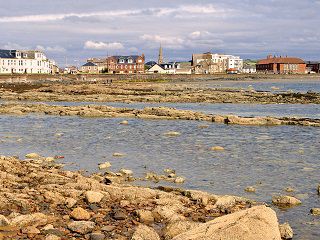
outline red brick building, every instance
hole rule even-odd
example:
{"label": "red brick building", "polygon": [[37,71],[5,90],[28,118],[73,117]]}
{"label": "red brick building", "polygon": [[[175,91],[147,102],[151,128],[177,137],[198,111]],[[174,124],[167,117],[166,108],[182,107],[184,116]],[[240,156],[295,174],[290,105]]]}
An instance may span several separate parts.
{"label": "red brick building", "polygon": [[293,57],[277,57],[269,55],[266,59],[259,60],[257,64],[256,63],[256,68],[257,72],[271,73],[280,74],[302,74],[306,73],[306,64],[302,59]]}
{"label": "red brick building", "polygon": [[106,59],[107,63],[107,69],[108,73],[112,73],[116,74],[117,73],[121,74],[144,73],[145,71],[145,57],[143,53],[141,56],[134,55],[128,56],[113,56],[109,57]]}

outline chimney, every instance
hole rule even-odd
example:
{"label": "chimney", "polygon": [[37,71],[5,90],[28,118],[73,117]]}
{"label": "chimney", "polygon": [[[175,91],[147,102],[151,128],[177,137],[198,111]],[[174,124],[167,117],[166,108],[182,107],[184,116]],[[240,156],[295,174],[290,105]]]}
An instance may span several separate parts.
{"label": "chimney", "polygon": [[272,57],[272,55],[268,55],[267,58],[267,59],[271,59]]}

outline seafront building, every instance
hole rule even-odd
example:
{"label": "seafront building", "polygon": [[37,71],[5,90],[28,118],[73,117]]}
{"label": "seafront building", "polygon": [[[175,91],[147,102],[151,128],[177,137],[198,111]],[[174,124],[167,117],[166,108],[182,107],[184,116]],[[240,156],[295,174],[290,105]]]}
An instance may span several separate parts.
{"label": "seafront building", "polygon": [[112,56],[105,58],[91,58],[87,60],[87,63],[82,66],[81,69],[82,72],[87,73],[96,74],[101,73],[124,74],[128,74],[145,73],[145,57],[143,53],[142,55],[138,56],[139,55],[119,56]]}
{"label": "seafront building", "polygon": [[241,72],[243,67],[243,59],[242,59],[238,56],[229,55],[221,54],[216,54],[209,52],[201,54],[194,54],[192,55],[192,59],[193,73],[198,74],[206,74],[225,73],[229,72],[236,73]]}
{"label": "seafront building", "polygon": [[306,72],[309,73],[320,73],[320,62],[318,61],[307,61],[306,64]]}
{"label": "seafront building", "polygon": [[259,60],[256,65],[257,72],[263,73],[282,74],[302,74],[306,73],[306,63],[302,59],[294,57],[287,57],[278,56],[280,57],[270,55],[265,59]]}
{"label": "seafront building", "polygon": [[56,65],[54,61],[48,59],[42,51],[34,50],[0,50],[0,74],[51,74],[56,73]]}

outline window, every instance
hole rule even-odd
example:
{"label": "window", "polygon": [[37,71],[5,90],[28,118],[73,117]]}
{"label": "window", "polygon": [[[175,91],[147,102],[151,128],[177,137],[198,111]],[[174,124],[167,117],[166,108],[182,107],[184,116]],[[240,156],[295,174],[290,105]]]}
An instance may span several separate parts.
{"label": "window", "polygon": [[129,58],[128,61],[128,63],[133,63],[133,59]]}
{"label": "window", "polygon": [[119,59],[119,63],[124,63],[126,61],[123,59]]}

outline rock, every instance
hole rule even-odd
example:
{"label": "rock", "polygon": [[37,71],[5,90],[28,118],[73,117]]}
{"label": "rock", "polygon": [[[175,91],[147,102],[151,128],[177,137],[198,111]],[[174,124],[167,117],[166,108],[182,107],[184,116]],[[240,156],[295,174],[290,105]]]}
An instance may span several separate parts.
{"label": "rock", "polygon": [[293,231],[292,229],[288,223],[285,223],[280,225],[279,224],[279,228],[282,240],[283,239],[292,239],[294,234],[293,235]]}
{"label": "rock", "polygon": [[54,162],[56,159],[53,157],[48,157],[44,159],[46,160],[44,161],[49,162]]}
{"label": "rock", "polygon": [[198,227],[174,237],[173,240],[215,240],[226,239],[249,240],[264,240],[268,239],[277,240],[281,240],[278,222],[276,214],[272,209],[265,206],[259,206],[248,209],[240,211],[235,213],[216,218],[212,221],[202,224]]}
{"label": "rock", "polygon": [[225,149],[223,147],[219,146],[218,146],[211,147],[211,150],[214,151],[224,151]]}
{"label": "rock", "polygon": [[31,225],[36,227],[39,226],[43,226],[47,224],[48,222],[48,218],[45,214],[41,213],[33,213],[35,214],[21,215],[20,215],[14,218],[10,221],[10,225],[18,226],[20,227],[27,226],[31,226]]}
{"label": "rock", "polygon": [[312,208],[310,211],[312,215],[320,215],[320,208]]}
{"label": "rock", "polygon": [[318,195],[320,195],[320,183],[317,188]]}
{"label": "rock", "polygon": [[147,210],[137,210],[136,213],[138,217],[140,222],[143,223],[152,223],[154,222],[154,218],[152,212]]}
{"label": "rock", "polygon": [[22,228],[22,233],[34,235],[40,234],[40,232],[36,227],[32,226],[29,226],[27,227],[23,229]]}
{"label": "rock", "polygon": [[177,177],[174,181],[174,182],[179,184],[180,183],[184,183],[185,181],[186,180],[182,177]]}
{"label": "rock", "polygon": [[74,232],[76,232],[82,234],[86,234],[92,232],[95,227],[95,223],[91,221],[76,221],[72,222],[67,225],[70,230]]}
{"label": "rock", "polygon": [[274,205],[286,207],[290,207],[295,206],[301,204],[301,201],[298,199],[294,197],[288,196],[275,196],[271,198]]}
{"label": "rock", "polygon": [[0,227],[8,226],[10,223],[8,219],[4,216],[2,215],[0,215]]}
{"label": "rock", "polygon": [[78,201],[73,198],[68,198],[65,200],[65,204],[66,204],[68,208],[73,208],[77,202]]}
{"label": "rock", "polygon": [[49,224],[45,226],[41,229],[45,231],[49,230],[54,229],[54,226],[51,224]]}
{"label": "rock", "polygon": [[193,222],[189,221],[178,221],[170,223],[164,228],[164,236],[165,240],[168,240],[173,238],[178,235],[188,231],[192,229],[200,226],[200,223]]}
{"label": "rock", "polygon": [[113,153],[113,156],[116,157],[121,157],[125,156],[125,154],[121,153]]}
{"label": "rock", "polygon": [[29,159],[39,159],[41,156],[39,154],[35,153],[28,153],[30,154],[26,154],[25,157]]}
{"label": "rock", "polygon": [[104,163],[100,163],[98,166],[100,170],[107,169],[111,167],[112,166],[110,162],[106,162]]}
{"label": "rock", "polygon": [[113,218],[116,220],[124,220],[128,217],[127,216],[122,210],[116,210],[113,214]]}
{"label": "rock", "polygon": [[287,192],[294,192],[294,189],[290,187],[288,187],[284,190]]}
{"label": "rock", "polygon": [[165,171],[163,172],[170,174],[174,174],[177,172],[173,169],[168,168],[163,170]]}
{"label": "rock", "polygon": [[180,136],[181,134],[181,133],[173,131],[168,131],[170,132],[166,132],[164,135],[173,137],[176,136]]}
{"label": "rock", "polygon": [[104,198],[104,194],[103,194],[100,192],[91,191],[87,191],[86,193],[85,191],[85,197],[87,202],[92,204],[93,203],[100,203],[103,198]]}
{"label": "rock", "polygon": [[245,190],[247,192],[256,192],[256,189],[254,187],[250,186],[248,187],[246,187]]}
{"label": "rock", "polygon": [[105,239],[105,235],[104,234],[100,232],[95,232],[97,233],[91,233],[90,236],[90,240],[104,240]]}
{"label": "rock", "polygon": [[224,212],[228,209],[232,207],[236,204],[236,200],[235,197],[231,196],[222,196],[220,197],[219,197],[215,203],[214,207],[218,209],[222,212]]}
{"label": "rock", "polygon": [[45,238],[45,240],[61,240],[61,237],[51,234],[47,234]]}
{"label": "rock", "polygon": [[84,209],[80,207],[78,207],[74,209],[70,214],[71,217],[76,220],[89,220],[90,218],[91,217],[89,212],[88,212]]}
{"label": "rock", "polygon": [[100,229],[102,230],[100,231],[111,232],[116,229],[116,226],[108,225],[104,226]]}
{"label": "rock", "polygon": [[119,172],[125,175],[132,175],[133,173],[133,171],[132,170],[124,169],[120,169],[120,171]]}
{"label": "rock", "polygon": [[145,225],[140,224],[136,229],[131,239],[132,240],[160,240],[160,238],[156,231],[153,229]]}
{"label": "rock", "polygon": [[130,123],[126,120],[122,121],[119,123],[122,125],[128,125]]}

